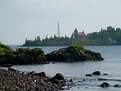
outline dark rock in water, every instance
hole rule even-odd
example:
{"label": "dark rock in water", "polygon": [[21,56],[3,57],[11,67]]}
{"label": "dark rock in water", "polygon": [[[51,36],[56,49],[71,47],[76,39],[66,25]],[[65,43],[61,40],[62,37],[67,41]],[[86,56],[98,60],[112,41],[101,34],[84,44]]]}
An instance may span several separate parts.
{"label": "dark rock in water", "polygon": [[105,78],[98,78],[98,80],[108,80]]}
{"label": "dark rock in water", "polygon": [[29,74],[34,76],[36,73],[37,72],[33,71],[29,73]]}
{"label": "dark rock in water", "polygon": [[102,74],[105,75],[109,75],[106,73]]}
{"label": "dark rock in water", "polygon": [[63,80],[64,80],[64,76],[62,74],[58,73],[51,79]]}
{"label": "dark rock in water", "polygon": [[7,69],[10,71],[18,72],[18,71],[10,67]]}
{"label": "dark rock in water", "polygon": [[94,61],[99,60],[103,60],[103,59],[100,54],[101,53],[96,53],[86,49],[84,47],[75,45],[72,45],[66,48],[63,48],[56,51],[54,51],[46,55],[47,62],[48,61],[60,61],[69,62],[80,61],[93,60]]}
{"label": "dark rock in water", "polygon": [[116,84],[112,87],[121,87],[121,85],[120,84]]}
{"label": "dark rock in water", "polygon": [[45,72],[41,72],[39,73],[35,73],[36,76],[45,77],[46,77],[46,76]]}
{"label": "dark rock in water", "polygon": [[41,62],[38,64],[49,64],[49,62]]}
{"label": "dark rock in water", "polygon": [[105,82],[101,84],[100,87],[104,88],[105,87],[109,87],[111,85],[109,83]]}
{"label": "dark rock in water", "polygon": [[88,76],[92,77],[92,74],[87,74],[84,76]]}
{"label": "dark rock in water", "polygon": [[101,75],[100,71],[96,71],[91,74],[93,75]]}
{"label": "dark rock in water", "polygon": [[72,78],[71,80],[70,78],[69,82],[73,82]]}

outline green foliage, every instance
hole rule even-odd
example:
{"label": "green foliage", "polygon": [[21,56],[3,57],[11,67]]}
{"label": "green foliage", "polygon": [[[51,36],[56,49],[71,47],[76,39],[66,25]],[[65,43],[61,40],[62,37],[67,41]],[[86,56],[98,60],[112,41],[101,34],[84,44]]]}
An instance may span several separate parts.
{"label": "green foliage", "polygon": [[39,63],[44,62],[46,58],[45,57],[44,53],[40,48],[28,49],[30,48],[27,48],[23,49],[17,49],[14,54],[15,55],[14,60],[15,61],[19,64],[35,64]]}
{"label": "green foliage", "polygon": [[10,52],[13,52],[13,50],[8,46],[0,43],[0,55],[4,55]]}
{"label": "green foliage", "polygon": [[74,52],[85,52],[87,50],[82,46],[74,45],[70,45],[70,46],[66,48],[67,52],[73,53]]}
{"label": "green foliage", "polygon": [[101,44],[99,45],[121,45],[121,39],[120,41],[121,37],[121,29],[120,28],[116,28],[116,29],[110,26],[108,27],[106,28],[108,29],[101,29],[101,31],[100,32],[96,32],[88,34],[87,37],[88,39],[92,39],[100,42]]}
{"label": "green foliage", "polygon": [[2,48],[0,48],[0,55],[5,55],[4,49]]}
{"label": "green foliage", "polygon": [[0,43],[0,48],[9,49],[10,49],[10,47],[6,45]]}
{"label": "green foliage", "polygon": [[9,64],[14,64],[12,65],[17,64],[37,64],[45,61],[46,59],[43,51],[42,50],[42,49],[37,48],[31,49],[27,48],[23,49],[18,49],[15,51],[12,50],[9,46],[2,44],[0,44],[0,65]]}
{"label": "green foliage", "polygon": [[8,46],[0,43],[0,63],[3,62],[7,61],[6,60],[6,55],[10,54],[10,53],[14,51]]}

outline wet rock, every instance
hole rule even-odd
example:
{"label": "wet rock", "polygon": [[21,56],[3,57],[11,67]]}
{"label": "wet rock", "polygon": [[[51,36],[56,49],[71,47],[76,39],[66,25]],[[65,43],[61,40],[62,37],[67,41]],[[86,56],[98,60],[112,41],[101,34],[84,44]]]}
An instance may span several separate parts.
{"label": "wet rock", "polygon": [[39,73],[35,73],[36,76],[45,77],[46,77],[46,76],[45,72],[41,72]]}
{"label": "wet rock", "polygon": [[69,82],[73,82],[72,78],[71,80],[70,78]]}
{"label": "wet rock", "polygon": [[34,76],[36,73],[37,72],[33,71],[29,73],[29,74]]}
{"label": "wet rock", "polygon": [[91,74],[93,75],[101,75],[100,71],[96,71]]}
{"label": "wet rock", "polygon": [[81,81],[77,81],[79,82],[83,82],[82,79]]}
{"label": "wet rock", "polygon": [[38,64],[49,64],[49,62],[41,62]]}
{"label": "wet rock", "polygon": [[47,81],[51,81],[50,82],[55,84],[59,84],[59,80],[55,79],[50,79]]}
{"label": "wet rock", "polygon": [[92,74],[87,74],[84,76],[88,76],[92,77]]}
{"label": "wet rock", "polygon": [[121,87],[121,85],[120,84],[116,84],[112,87]]}
{"label": "wet rock", "polygon": [[98,80],[108,80],[105,78],[98,78]]}
{"label": "wet rock", "polygon": [[11,71],[17,72],[18,71],[14,69],[10,67],[9,66],[8,70]]}
{"label": "wet rock", "polygon": [[109,83],[105,82],[101,84],[100,87],[104,88],[105,87],[109,87],[111,85]]}
{"label": "wet rock", "polygon": [[63,80],[64,80],[64,76],[62,74],[58,73],[51,79]]}
{"label": "wet rock", "polygon": [[109,75],[106,73],[102,74],[105,75]]}

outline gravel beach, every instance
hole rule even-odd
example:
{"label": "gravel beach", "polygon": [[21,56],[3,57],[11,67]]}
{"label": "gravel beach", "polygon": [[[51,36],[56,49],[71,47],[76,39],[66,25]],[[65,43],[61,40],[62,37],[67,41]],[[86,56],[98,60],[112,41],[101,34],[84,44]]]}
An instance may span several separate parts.
{"label": "gravel beach", "polygon": [[[60,91],[58,90],[62,89],[62,85],[64,85],[64,80],[60,79],[59,78],[59,81],[57,77],[50,78],[42,76],[32,74],[28,73],[26,74],[22,73],[12,70],[10,70],[0,69],[0,91]],[[57,79],[54,79],[55,78]]]}

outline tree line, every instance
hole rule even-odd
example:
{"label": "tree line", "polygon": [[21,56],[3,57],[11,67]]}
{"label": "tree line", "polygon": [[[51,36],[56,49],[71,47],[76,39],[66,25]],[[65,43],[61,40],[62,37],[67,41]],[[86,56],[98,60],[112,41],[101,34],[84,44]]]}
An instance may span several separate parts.
{"label": "tree line", "polygon": [[63,36],[65,37],[61,36],[63,37],[57,37],[55,34],[54,36],[49,38],[47,37],[43,39],[40,39],[40,36],[37,36],[34,40],[30,40],[26,39],[24,44],[22,45],[25,46],[61,46],[74,45],[72,44],[79,45],[85,45],[83,46],[88,45],[121,45],[121,29],[119,28],[115,28],[111,26],[107,27],[106,29],[102,29],[101,27],[101,31],[97,32],[90,33],[88,34],[83,38],[78,39],[74,39],[71,37]]}

